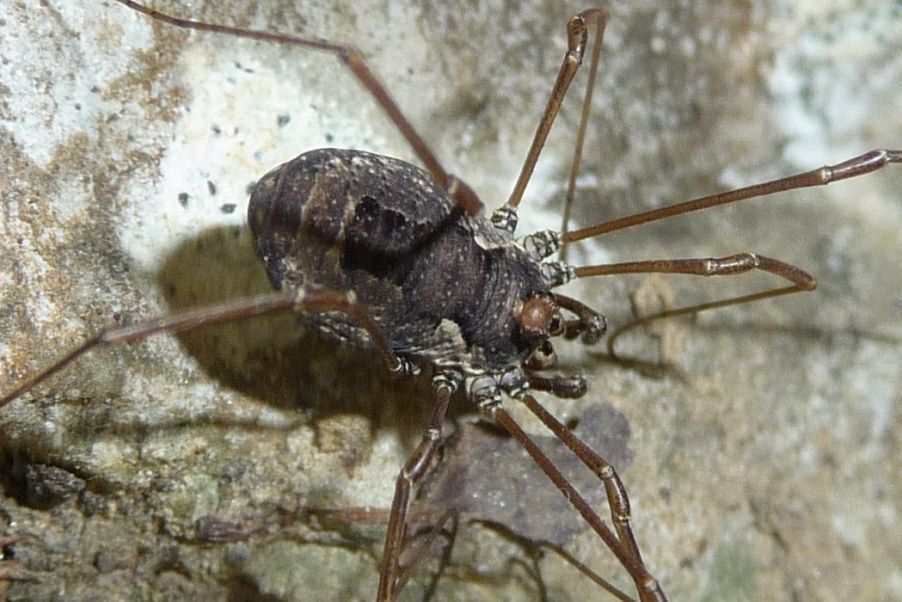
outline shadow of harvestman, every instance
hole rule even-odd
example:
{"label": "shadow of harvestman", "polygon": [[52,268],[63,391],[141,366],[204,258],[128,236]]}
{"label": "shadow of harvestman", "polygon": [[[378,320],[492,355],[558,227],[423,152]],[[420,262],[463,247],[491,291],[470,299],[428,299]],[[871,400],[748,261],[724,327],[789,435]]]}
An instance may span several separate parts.
{"label": "shadow of harvestman", "polygon": [[[464,423],[444,444],[442,460],[421,489],[413,504],[401,564],[404,580],[428,567],[433,581],[442,576],[464,581],[491,583],[523,569],[525,560],[537,593],[546,591],[539,562],[547,551],[553,553],[620,599],[630,599],[565,550],[587,527],[579,517],[567,512],[568,501],[550,488],[534,487],[544,478],[540,469],[516,442],[489,423]],[[276,518],[247,517],[237,520],[208,515],[196,520],[192,541],[203,543],[224,543],[289,536],[304,541],[359,548],[362,541],[374,544],[381,535],[371,527],[384,527],[390,516],[389,508],[354,507],[350,508],[309,508],[284,512]],[[632,452],[629,446],[630,429],[625,417],[609,404],[595,404],[586,407],[574,432],[625,470],[632,464]],[[520,547],[525,555],[501,567],[483,558],[481,571],[467,571],[467,563],[451,560],[452,547],[462,528],[472,531],[486,528]],[[594,505],[603,503],[604,493],[592,487],[594,478],[557,438],[546,436],[532,437],[574,485],[589,492],[586,499]],[[503,463],[505,470],[501,475],[485,468]]]}

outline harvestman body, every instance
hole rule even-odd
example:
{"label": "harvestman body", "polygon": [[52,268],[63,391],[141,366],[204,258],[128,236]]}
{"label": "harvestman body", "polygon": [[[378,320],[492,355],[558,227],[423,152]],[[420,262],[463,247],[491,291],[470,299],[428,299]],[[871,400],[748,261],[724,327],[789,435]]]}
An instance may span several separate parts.
{"label": "harvestman body", "polygon": [[[760,269],[789,280],[789,286],[656,314],[627,325],[815,288],[815,279],[795,266],[748,252],[721,258],[646,261],[576,268],[550,258],[566,243],[700,209],[795,188],[821,185],[877,170],[889,162],[902,162],[902,151],[876,150],[836,165],[615,220],[573,232],[543,231],[515,239],[516,210],[561,102],[586,53],[589,34],[594,35],[588,84],[568,194],[571,201],[607,14],[592,8],[569,20],[568,51],[516,185],[508,201],[487,219],[481,215],[482,203],[467,185],[445,171],[354,48],[330,42],[194,22],[166,15],[127,0],[117,0],[132,9],[176,26],[296,45],[335,54],[373,95],[414,149],[426,171],[399,160],[359,151],[324,149],[308,152],[266,174],[255,186],[250,201],[249,220],[255,243],[277,293],[188,311],[100,333],[47,370],[30,378],[0,399],[2,407],[95,346],[130,343],[158,332],[171,332],[282,310],[311,314],[309,319],[334,339],[378,350],[391,373],[413,375],[430,366],[436,396],[432,417],[420,443],[398,477],[381,566],[377,601],[394,600],[411,569],[402,562],[411,496],[432,468],[442,443],[442,427],[452,393],[462,387],[471,403],[493,418],[521,444],[611,550],[630,575],[641,600],[664,600],[666,594],[645,566],[629,523],[630,511],[626,492],[614,469],[550,415],[528,391],[533,388],[570,398],[586,393],[582,377],[546,376],[540,371],[553,365],[552,337],[579,338],[586,344],[596,343],[606,331],[603,316],[578,301],[552,291],[575,277],[644,272],[726,275]],[[504,409],[506,397],[522,402],[603,481],[610,506],[613,531],[577,492]],[[607,584],[600,583],[617,598],[630,598]],[[622,328],[607,340],[612,353],[614,341]]]}

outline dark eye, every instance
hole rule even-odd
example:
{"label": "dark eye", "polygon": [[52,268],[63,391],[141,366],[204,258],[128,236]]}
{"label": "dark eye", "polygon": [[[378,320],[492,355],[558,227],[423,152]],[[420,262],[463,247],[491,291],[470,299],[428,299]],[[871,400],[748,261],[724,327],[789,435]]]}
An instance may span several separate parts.
{"label": "dark eye", "polygon": [[548,329],[550,335],[555,336],[559,335],[563,332],[564,326],[564,320],[559,312],[554,312],[549,320]]}

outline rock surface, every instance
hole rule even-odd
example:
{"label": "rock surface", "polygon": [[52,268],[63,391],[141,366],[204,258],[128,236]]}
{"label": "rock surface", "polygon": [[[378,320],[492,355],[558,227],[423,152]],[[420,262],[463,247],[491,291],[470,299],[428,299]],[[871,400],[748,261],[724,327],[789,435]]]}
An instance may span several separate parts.
{"label": "rock surface", "polygon": [[[583,401],[542,400],[563,420],[575,420],[595,405],[610,406],[627,419],[632,462],[621,470],[633,503],[635,529],[644,557],[673,600],[889,600],[902,598],[900,527],[902,277],[896,261],[902,251],[902,168],[861,179],[671,220],[575,247],[569,253],[575,264],[730,254],[745,249],[799,264],[820,279],[817,292],[710,313],[693,321],[659,325],[624,337],[621,353],[674,363],[684,378],[609,362],[603,350],[558,344],[564,368],[586,373],[591,389]],[[152,339],[139,346],[95,352],[0,412],[4,496],[0,500],[10,574],[31,578],[3,583],[9,600],[170,599],[363,600],[373,598],[382,533],[377,512],[329,522],[293,518],[307,508],[387,508],[398,468],[417,442],[429,412],[429,382],[392,382],[374,358],[300,333],[289,316]],[[332,57],[154,25],[113,2],[52,2],[0,6],[0,155],[0,387],[5,390],[103,326],[268,289],[262,268],[253,256],[244,218],[248,185],[273,166],[311,148],[351,146],[413,159],[373,102]],[[573,221],[580,225],[846,159],[871,148],[901,146],[902,14],[890,2],[781,2],[724,3],[704,1],[664,8],[654,2],[613,2]],[[574,3],[373,2],[229,2],[154,2],[155,7],[210,21],[356,42],[452,173],[462,174],[493,208],[510,190],[563,53],[565,19],[584,7]],[[435,599],[537,599],[540,589],[524,547],[484,527],[463,525]],[[635,277],[578,282],[568,292],[602,309],[613,326],[660,305],[755,290],[774,281],[754,276],[699,283],[695,278]],[[556,126],[523,206],[521,231],[558,225],[578,111],[579,87]],[[537,563],[548,600],[608,599],[552,553]],[[583,532],[567,548],[624,588],[629,582],[596,537]],[[55,482],[79,485],[35,503],[25,479],[51,466]],[[546,518],[540,496],[513,495],[503,502]],[[428,576],[417,576],[404,593],[414,600],[428,587]]]}

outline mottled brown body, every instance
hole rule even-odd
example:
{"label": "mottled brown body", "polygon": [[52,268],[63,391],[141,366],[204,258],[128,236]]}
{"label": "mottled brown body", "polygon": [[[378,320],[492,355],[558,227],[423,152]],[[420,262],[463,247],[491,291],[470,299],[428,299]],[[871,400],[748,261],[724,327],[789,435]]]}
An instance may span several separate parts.
{"label": "mottled brown body", "polygon": [[[277,288],[351,290],[380,324],[393,350],[413,360],[461,369],[465,374],[487,370],[502,372],[519,366],[542,341],[543,337],[526,335],[514,319],[514,305],[538,293],[549,292],[537,262],[507,232],[495,227],[488,219],[467,214],[423,170],[400,160],[360,151],[321,149],[305,153],[267,173],[253,190],[249,208],[249,223],[272,284]],[[369,346],[369,335],[344,314],[330,313],[310,317],[327,334],[353,344]]]}

